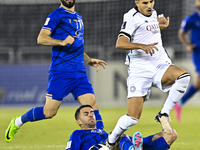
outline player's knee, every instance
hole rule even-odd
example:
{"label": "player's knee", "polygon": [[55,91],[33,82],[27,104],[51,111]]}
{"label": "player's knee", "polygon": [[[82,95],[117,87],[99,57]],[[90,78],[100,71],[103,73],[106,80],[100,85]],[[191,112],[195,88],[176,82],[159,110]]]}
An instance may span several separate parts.
{"label": "player's knee", "polygon": [[172,145],[173,143],[177,138],[177,134],[174,128],[172,131],[172,134],[171,135],[167,135],[167,137],[165,134],[164,138],[169,145]]}
{"label": "player's knee", "polygon": [[186,90],[189,84],[190,80],[190,74],[189,73],[185,73],[181,75],[177,78],[177,79],[175,83],[177,84],[177,88],[179,89],[176,89],[184,92],[186,92]]}
{"label": "player's knee", "polygon": [[176,130],[174,129],[172,130],[172,134],[171,141],[174,142],[177,138],[178,136]]}
{"label": "player's knee", "polygon": [[181,87],[185,87],[189,84],[190,80],[190,74],[189,73],[185,73],[181,75],[176,79],[176,83],[180,85]]}
{"label": "player's knee", "polygon": [[44,108],[44,114],[45,118],[50,119],[54,117],[57,113],[57,110],[45,110]]}

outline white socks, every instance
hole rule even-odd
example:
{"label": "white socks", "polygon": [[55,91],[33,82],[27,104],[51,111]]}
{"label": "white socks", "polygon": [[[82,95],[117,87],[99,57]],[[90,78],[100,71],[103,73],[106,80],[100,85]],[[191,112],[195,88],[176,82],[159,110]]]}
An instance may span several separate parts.
{"label": "white socks", "polygon": [[161,111],[161,115],[162,113],[166,113],[169,114],[171,110],[174,106],[182,97],[185,93],[187,89],[190,79],[190,75],[189,73],[185,73],[185,74],[180,75],[172,86],[170,90],[169,94],[163,107]]}
{"label": "white socks", "polygon": [[111,143],[115,143],[116,141],[119,137],[121,135],[130,127],[136,124],[138,124],[136,123],[140,120],[135,118],[134,118],[127,115],[122,115],[124,116],[121,116],[116,125],[113,131],[112,132],[108,137],[108,142]]}
{"label": "white socks", "polygon": [[23,124],[21,120],[21,116],[17,118],[16,117],[14,124],[15,122],[15,126],[16,125],[19,127]]}

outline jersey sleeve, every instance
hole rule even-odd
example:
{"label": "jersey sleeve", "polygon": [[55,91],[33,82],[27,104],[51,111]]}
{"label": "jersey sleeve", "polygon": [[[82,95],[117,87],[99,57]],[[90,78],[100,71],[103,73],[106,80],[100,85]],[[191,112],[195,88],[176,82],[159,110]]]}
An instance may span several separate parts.
{"label": "jersey sleeve", "polygon": [[135,30],[136,30],[137,26],[134,19],[133,19],[132,15],[129,15],[125,14],[123,19],[123,23],[121,27],[120,33],[119,33],[118,37],[120,36],[124,36],[128,38],[130,42],[131,40],[131,36]]}
{"label": "jersey sleeve", "polygon": [[185,32],[186,32],[191,29],[192,25],[192,24],[189,19],[189,17],[187,17],[182,21],[181,25],[181,29]]}
{"label": "jersey sleeve", "polygon": [[158,15],[156,10],[154,8],[153,10],[153,17],[157,19],[155,20],[157,20]]}
{"label": "jersey sleeve", "polygon": [[46,29],[51,31],[52,33],[55,28],[56,28],[60,21],[59,12],[57,11],[55,11],[50,14],[49,15],[46,19],[46,20],[42,28],[42,29]]}
{"label": "jersey sleeve", "polygon": [[79,150],[81,145],[81,141],[78,135],[78,132],[76,131],[74,131],[70,137],[68,142],[67,143],[66,150]]}

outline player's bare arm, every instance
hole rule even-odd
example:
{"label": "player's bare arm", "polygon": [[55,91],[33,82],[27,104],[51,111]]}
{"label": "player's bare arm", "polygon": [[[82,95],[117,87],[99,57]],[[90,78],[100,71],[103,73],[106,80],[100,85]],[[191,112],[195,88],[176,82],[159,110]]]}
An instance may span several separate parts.
{"label": "player's bare arm", "polygon": [[72,44],[74,42],[74,38],[72,36],[68,36],[65,40],[60,40],[54,39],[50,37],[51,31],[45,29],[41,29],[41,30],[38,36],[37,41],[38,44],[50,46],[66,46],[68,44]]}
{"label": "player's bare arm", "polygon": [[188,52],[191,53],[193,52],[193,48],[196,46],[190,43],[186,33],[182,30],[184,29],[180,29],[178,33],[179,40],[181,41],[181,42],[185,47]]}
{"label": "player's bare arm", "polygon": [[168,27],[169,25],[169,21],[170,21],[169,17],[165,18],[166,17],[162,14],[160,15],[158,15],[157,20],[158,20],[160,29],[162,30]]}
{"label": "player's bare arm", "polygon": [[105,65],[106,65],[108,64],[104,61],[99,59],[90,58],[84,51],[84,61],[88,63],[89,65],[94,67],[98,73],[99,68],[100,69],[99,65],[101,65],[105,70]]}
{"label": "player's bare arm", "polygon": [[116,48],[125,50],[140,49],[141,49],[152,56],[155,52],[156,49],[158,52],[158,48],[154,45],[158,44],[157,42],[155,43],[149,44],[145,45],[147,44],[132,43],[129,40],[129,39],[124,36],[120,36],[117,40],[116,44]]}

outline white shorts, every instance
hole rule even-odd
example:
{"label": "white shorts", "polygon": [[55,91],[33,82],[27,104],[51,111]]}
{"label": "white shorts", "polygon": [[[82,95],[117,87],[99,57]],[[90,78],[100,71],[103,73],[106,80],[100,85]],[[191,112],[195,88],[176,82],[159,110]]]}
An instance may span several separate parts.
{"label": "white shorts", "polygon": [[127,99],[133,97],[139,97],[146,96],[146,97],[145,101],[149,99],[150,94],[151,90],[151,87],[156,87],[163,91],[164,92],[166,92],[170,90],[171,86],[165,87],[163,89],[161,82],[161,80],[164,74],[168,68],[171,64],[171,60],[170,59],[164,60],[166,61],[158,62],[150,62],[146,64],[139,63],[133,62],[135,61],[130,62],[129,68],[128,69],[128,73],[129,75],[127,79],[127,90],[128,92]]}

